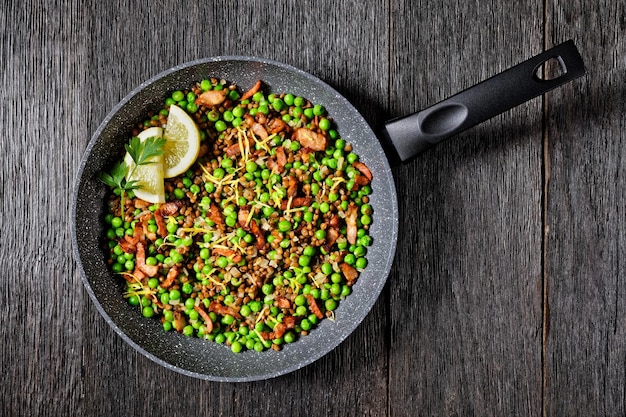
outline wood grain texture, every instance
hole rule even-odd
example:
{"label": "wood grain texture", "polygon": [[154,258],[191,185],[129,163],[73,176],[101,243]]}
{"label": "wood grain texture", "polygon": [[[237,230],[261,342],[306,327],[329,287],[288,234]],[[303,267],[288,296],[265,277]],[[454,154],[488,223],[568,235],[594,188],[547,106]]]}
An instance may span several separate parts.
{"label": "wood grain texture", "polygon": [[[574,37],[586,62],[588,73],[583,81],[560,90],[550,97],[548,125],[550,174],[547,207],[547,262],[546,267],[550,312],[550,328],[547,340],[546,376],[547,380],[546,400],[549,415],[593,415],[614,416],[626,414],[626,344],[625,294],[626,284],[626,235],[626,160],[624,150],[626,143],[626,84],[624,35],[626,27],[626,8],[623,2],[599,2],[595,7],[602,13],[591,13],[584,2],[556,1],[550,9],[550,42],[569,36]],[[585,31],[573,31],[578,27],[584,27]]]}
{"label": "wood grain texture", "polygon": [[[534,100],[429,151],[396,170],[402,221],[398,261],[390,278],[391,306],[390,404],[393,415],[541,415],[541,352],[542,300],[541,285],[542,117],[540,100]],[[391,115],[396,116],[427,107],[542,51],[542,4],[530,1],[512,2],[448,2],[432,0],[413,5],[401,2],[393,9]],[[422,71],[405,71],[417,67]]]}
{"label": "wood grain texture", "polygon": [[[624,155],[626,84],[625,7],[623,2],[543,1],[522,0],[517,2],[441,0],[357,2],[278,0],[274,2],[191,1],[131,1],[28,0],[0,5],[0,153],[5,158],[0,168],[0,359],[4,371],[0,393],[0,416],[123,415],[286,416],[621,415],[625,413],[626,356],[625,283],[626,180]],[[255,55],[289,63],[325,80],[353,102],[375,129],[388,118],[417,111],[571,37],[576,40],[589,70],[587,77],[508,112],[394,169],[398,191],[401,225],[396,260],[386,288],[364,323],[334,351],[308,367],[273,380],[236,384],[205,382],[168,371],[134,351],[105,323],[85,292],[72,253],[69,222],[73,181],[89,138],[112,107],[139,83],[176,64],[213,55]]]}

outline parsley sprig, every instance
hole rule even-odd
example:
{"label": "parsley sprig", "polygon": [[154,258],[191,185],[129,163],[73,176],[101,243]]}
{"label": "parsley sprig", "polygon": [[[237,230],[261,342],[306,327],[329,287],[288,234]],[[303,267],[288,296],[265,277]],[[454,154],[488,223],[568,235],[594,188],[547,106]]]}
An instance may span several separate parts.
{"label": "parsley sprig", "polygon": [[129,142],[125,147],[133,162],[131,169],[124,160],[115,164],[109,173],[101,172],[100,177],[101,181],[114,189],[114,192],[120,194],[121,215],[124,219],[124,199],[127,192],[140,188],[142,187],[139,182],[135,180],[127,180],[127,178],[132,178],[138,166],[151,164],[153,158],[163,154],[166,140],[161,137],[150,137],[143,141],[137,137],[132,137]]}

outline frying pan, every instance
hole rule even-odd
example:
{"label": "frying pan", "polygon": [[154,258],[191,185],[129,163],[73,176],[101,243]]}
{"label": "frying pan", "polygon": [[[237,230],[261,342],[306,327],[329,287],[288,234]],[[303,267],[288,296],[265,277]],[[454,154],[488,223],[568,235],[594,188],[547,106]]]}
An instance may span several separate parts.
{"label": "frying pan", "polygon": [[[222,56],[194,61],[169,69],[137,87],[112,109],[95,132],[85,151],[74,186],[72,213],[72,235],[74,252],[86,290],[103,318],[123,339],[148,358],[167,368],[189,376],[210,380],[234,382],[266,379],[285,374],[310,364],[332,350],[350,334],[368,314],[383,288],[394,259],[398,228],[398,214],[396,192],[386,152],[373,131],[356,109],[335,90],[314,76],[288,65],[270,60],[239,56]],[[158,320],[145,318],[122,298],[124,283],[109,270],[101,244],[104,231],[104,199],[106,188],[98,179],[98,174],[118,158],[133,126],[151,110],[158,110],[171,91],[187,88],[196,82],[209,77],[223,78],[245,90],[261,79],[274,92],[287,92],[308,98],[311,102],[323,104],[336,122],[340,134],[353,148],[373,173],[371,204],[374,210],[374,221],[370,228],[373,244],[368,250],[368,264],[353,287],[353,292],[337,307],[335,321],[323,320],[309,335],[283,347],[281,351],[232,353],[227,347],[205,340],[187,337],[175,332],[164,332]],[[584,74],[584,64],[573,43],[568,41],[527,61],[419,113],[387,122],[381,138],[392,158],[406,161],[440,141],[465,129]],[[538,70],[548,60],[557,61],[559,68],[559,76],[545,80],[537,76]]]}

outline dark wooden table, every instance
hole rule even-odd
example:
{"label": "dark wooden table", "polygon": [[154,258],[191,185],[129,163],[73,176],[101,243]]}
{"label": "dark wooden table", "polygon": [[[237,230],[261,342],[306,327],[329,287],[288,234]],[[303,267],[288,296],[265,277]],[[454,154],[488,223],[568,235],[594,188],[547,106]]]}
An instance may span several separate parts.
{"label": "dark wooden table", "polygon": [[[4,0],[0,10],[0,153],[4,159],[0,171],[0,352],[2,371],[0,414],[8,416],[145,416],[385,416],[609,416],[626,414],[626,92],[625,3],[621,1],[546,0],[482,1],[449,0],[352,2],[330,1],[152,1]],[[261,56],[294,65],[325,80],[352,101],[374,128],[388,118],[419,110],[570,38],[576,42],[586,63],[588,76],[505,113],[393,170],[400,199],[400,232],[395,262],[382,295],[367,318],[343,344],[314,364],[280,378],[250,383],[218,383],[199,380],[166,370],[129,347],[102,319],[84,289],[71,249],[70,212],[73,184],[83,152],[97,126],[116,103],[141,82],[174,65],[202,57],[233,54]]]}

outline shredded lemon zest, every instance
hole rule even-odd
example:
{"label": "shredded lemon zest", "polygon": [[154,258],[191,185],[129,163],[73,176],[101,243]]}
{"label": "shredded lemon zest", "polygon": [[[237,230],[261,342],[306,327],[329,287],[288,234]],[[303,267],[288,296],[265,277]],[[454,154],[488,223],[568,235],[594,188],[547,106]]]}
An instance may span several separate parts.
{"label": "shredded lemon zest", "polygon": [[246,219],[246,221],[245,223],[247,227],[250,223],[254,214],[254,210],[252,209],[251,209]]}
{"label": "shredded lemon zest", "polygon": [[336,177],[332,179],[333,183],[333,184],[330,190],[330,192],[334,192],[335,189],[343,182],[343,183],[347,183],[347,181],[342,177]]}

